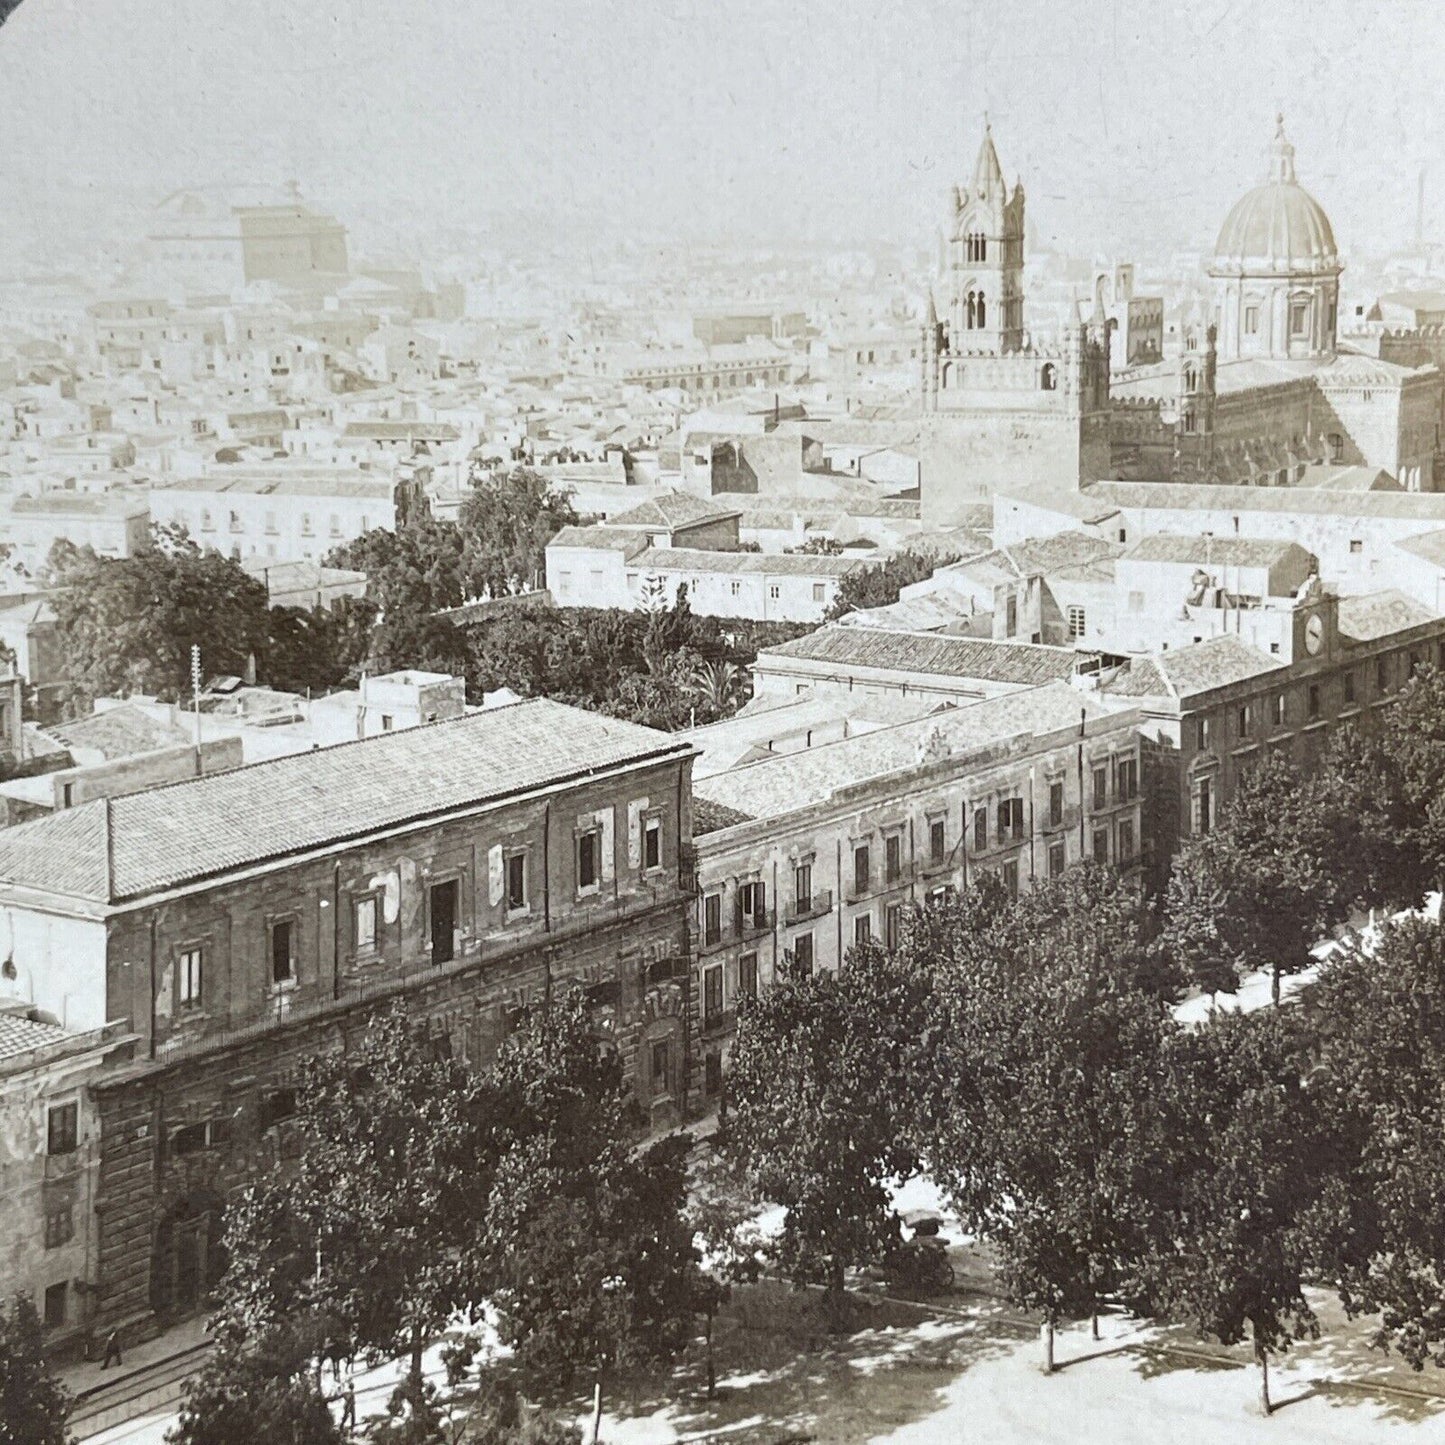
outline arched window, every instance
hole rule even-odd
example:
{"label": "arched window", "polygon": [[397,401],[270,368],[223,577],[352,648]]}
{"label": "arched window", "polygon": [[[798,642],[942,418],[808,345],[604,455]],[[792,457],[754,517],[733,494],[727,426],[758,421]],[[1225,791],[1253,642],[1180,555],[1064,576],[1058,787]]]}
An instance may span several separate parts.
{"label": "arched window", "polygon": [[984,295],[981,291],[978,295],[977,308],[977,325],[980,330],[986,326],[986,303]]}
{"label": "arched window", "polygon": [[1043,364],[1041,372],[1041,388],[1045,391],[1054,391],[1057,387],[1057,368],[1052,362]]}
{"label": "arched window", "polygon": [[970,290],[967,294],[966,327],[970,330],[975,329],[977,325],[977,292]]}
{"label": "arched window", "polygon": [[1187,366],[1184,370],[1183,377],[1184,385],[1186,392],[1194,392],[1197,388],[1197,378],[1195,370],[1192,366]]}
{"label": "arched window", "polygon": [[1192,409],[1186,409],[1183,415],[1182,425],[1183,429],[1186,434],[1194,434],[1196,431],[1196,419],[1195,414]]}

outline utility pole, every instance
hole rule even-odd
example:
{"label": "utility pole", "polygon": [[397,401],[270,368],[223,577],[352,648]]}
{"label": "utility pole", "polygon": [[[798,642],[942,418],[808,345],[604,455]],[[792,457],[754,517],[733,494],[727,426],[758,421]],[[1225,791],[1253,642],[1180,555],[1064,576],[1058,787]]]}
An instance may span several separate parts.
{"label": "utility pole", "polygon": [[197,759],[197,770],[200,765],[201,728],[201,718],[199,706],[201,683],[201,650],[198,644],[193,644],[191,648],[191,677],[193,693],[193,736]]}

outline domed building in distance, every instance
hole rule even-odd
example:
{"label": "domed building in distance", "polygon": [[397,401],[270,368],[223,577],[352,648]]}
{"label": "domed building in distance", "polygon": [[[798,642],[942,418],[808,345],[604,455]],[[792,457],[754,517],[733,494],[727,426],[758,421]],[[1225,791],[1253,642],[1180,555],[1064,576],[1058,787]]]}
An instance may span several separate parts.
{"label": "domed building in distance", "polygon": [[1285,137],[1283,116],[1279,116],[1271,154],[1269,180],[1247,192],[1231,209],[1219,233],[1209,273],[1215,284],[1215,320],[1219,357],[1228,360],[1244,357],[1325,358],[1335,355],[1339,278],[1342,270],[1332,226],[1321,204],[1297,180],[1293,147]]}

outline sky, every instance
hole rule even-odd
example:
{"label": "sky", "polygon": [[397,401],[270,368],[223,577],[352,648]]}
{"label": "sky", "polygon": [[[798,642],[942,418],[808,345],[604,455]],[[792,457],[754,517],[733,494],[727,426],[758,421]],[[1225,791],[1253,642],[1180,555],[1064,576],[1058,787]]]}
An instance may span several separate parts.
{"label": "sky", "polygon": [[927,241],[939,224],[949,184],[970,174],[986,110],[1006,173],[1023,176],[1036,235],[1076,253],[1121,256],[1183,239],[1207,247],[1234,198],[1263,178],[1276,110],[1284,113],[1302,181],[1324,202],[1344,247],[1405,242],[1414,234],[1418,171],[1427,164],[1426,232],[1445,237],[1445,7],[1436,0],[1029,0],[814,0],[695,3],[691,0],[288,0],[25,0],[0,30],[0,211],[46,222],[58,197],[161,196],[182,184],[297,181],[341,216],[360,208],[424,228],[519,209],[547,212],[561,229],[597,227],[742,242],[785,237]]}

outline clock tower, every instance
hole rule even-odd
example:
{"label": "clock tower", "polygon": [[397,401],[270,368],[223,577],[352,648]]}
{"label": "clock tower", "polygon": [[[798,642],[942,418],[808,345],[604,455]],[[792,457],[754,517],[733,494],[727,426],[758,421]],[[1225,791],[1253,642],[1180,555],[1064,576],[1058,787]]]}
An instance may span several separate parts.
{"label": "clock tower", "polygon": [[1326,590],[1317,577],[1312,577],[1306,587],[1302,588],[1294,609],[1291,662],[1324,661],[1334,658],[1338,650],[1338,598]]}

